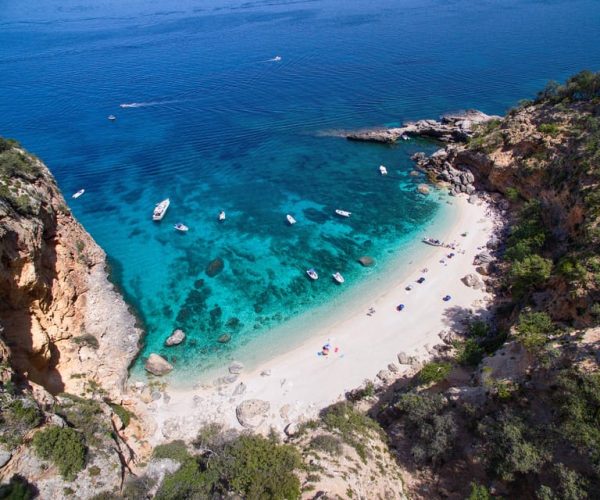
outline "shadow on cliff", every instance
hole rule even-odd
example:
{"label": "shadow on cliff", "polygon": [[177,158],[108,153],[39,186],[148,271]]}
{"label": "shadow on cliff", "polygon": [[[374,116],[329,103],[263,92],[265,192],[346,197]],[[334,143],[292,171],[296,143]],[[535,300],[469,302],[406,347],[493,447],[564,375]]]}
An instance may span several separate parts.
{"label": "shadow on cliff", "polygon": [[[5,234],[0,249],[0,262],[2,266],[2,273],[0,277],[0,317],[4,326],[3,336],[11,355],[11,364],[17,375],[19,382],[31,381],[42,386],[52,394],[57,394],[64,391],[64,384],[60,374],[56,368],[60,358],[59,350],[42,329],[40,323],[34,320],[36,310],[46,314],[54,298],[52,294],[52,283],[57,280],[56,232],[53,230],[43,236],[42,249],[37,256],[32,252],[38,277],[34,286],[27,288],[19,287],[18,278],[23,269],[19,266],[23,263],[18,254],[19,238],[15,232],[10,231]],[[55,227],[56,222],[44,221],[44,227]]]}

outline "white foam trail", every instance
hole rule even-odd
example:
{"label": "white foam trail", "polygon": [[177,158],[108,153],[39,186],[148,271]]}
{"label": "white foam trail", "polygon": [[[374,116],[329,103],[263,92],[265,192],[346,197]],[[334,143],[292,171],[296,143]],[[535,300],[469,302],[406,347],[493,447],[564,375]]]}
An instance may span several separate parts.
{"label": "white foam trail", "polygon": [[282,57],[280,56],[276,56],[272,58],[265,61],[263,62],[278,62],[282,61]]}
{"label": "white foam trail", "polygon": [[138,102],[120,104],[120,108],[133,108],[146,107],[162,105],[174,103],[181,102],[180,100],[167,100],[165,101],[158,101],[144,102],[136,103]]}

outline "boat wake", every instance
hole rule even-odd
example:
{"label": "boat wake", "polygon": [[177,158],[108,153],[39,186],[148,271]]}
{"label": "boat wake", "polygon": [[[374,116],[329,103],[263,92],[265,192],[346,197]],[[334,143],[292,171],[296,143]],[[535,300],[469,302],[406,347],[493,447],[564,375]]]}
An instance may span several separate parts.
{"label": "boat wake", "polygon": [[134,108],[147,107],[163,105],[175,103],[180,102],[179,100],[168,100],[164,101],[160,101],[142,102],[125,103],[118,105],[122,108]]}
{"label": "boat wake", "polygon": [[280,56],[276,56],[272,58],[264,61],[265,62],[278,62],[282,61],[282,57]]}

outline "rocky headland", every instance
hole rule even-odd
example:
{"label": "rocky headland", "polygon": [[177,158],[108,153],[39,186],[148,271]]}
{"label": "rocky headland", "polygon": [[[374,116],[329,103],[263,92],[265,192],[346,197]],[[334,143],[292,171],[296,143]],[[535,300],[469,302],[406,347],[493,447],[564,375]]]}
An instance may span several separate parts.
{"label": "rocky headland", "polygon": [[384,143],[391,144],[403,139],[407,139],[411,137],[420,137],[452,143],[466,142],[473,134],[476,127],[483,123],[501,118],[497,116],[491,116],[477,110],[468,110],[462,112],[445,114],[438,120],[425,119],[406,123],[401,127],[365,129],[340,133],[336,134],[353,141]]}

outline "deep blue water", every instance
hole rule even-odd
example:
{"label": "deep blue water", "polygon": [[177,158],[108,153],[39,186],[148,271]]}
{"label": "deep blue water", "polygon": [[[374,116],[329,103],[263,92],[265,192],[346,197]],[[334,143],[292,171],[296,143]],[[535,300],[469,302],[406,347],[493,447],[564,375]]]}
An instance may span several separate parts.
{"label": "deep blue water", "polygon": [[[352,143],[319,134],[323,130],[395,123],[470,107],[500,114],[523,97],[530,97],[549,79],[560,80],[584,68],[600,70],[600,0],[479,1],[471,0],[293,1],[122,1],[41,0],[1,5],[0,14],[0,135],[16,138],[50,166],[77,217],[111,257],[115,278],[146,323],[146,352],[165,352],[161,343],[174,327],[185,328],[190,341],[168,352],[182,365],[203,367],[290,318],[324,303],[341,303],[346,291],[386,268],[384,263],[399,258],[420,229],[443,216],[445,204],[416,194],[409,155],[435,146],[412,141],[390,148]],[[168,195],[173,205],[160,225],[149,220],[153,205]],[[213,258],[224,259],[224,271],[211,279],[204,271]],[[371,254],[381,265],[366,271],[356,263],[357,256]],[[307,280],[303,270],[314,265],[322,276],[315,284]],[[348,282],[341,288],[328,279],[333,271],[342,271]],[[354,216],[346,221],[331,216],[335,207],[350,210]],[[176,234],[172,227],[179,220],[191,227],[187,235]],[[391,172],[387,178],[378,177],[377,166],[384,163]],[[284,224],[286,212],[299,219],[293,228]],[[83,186],[87,193],[76,201],[68,196]],[[224,346],[215,339],[228,332],[233,340]],[[225,224],[216,223],[218,211],[228,212]],[[114,124],[106,120],[109,113],[118,116]],[[128,102],[142,106],[120,108]],[[268,60],[280,54],[281,62]]]}

